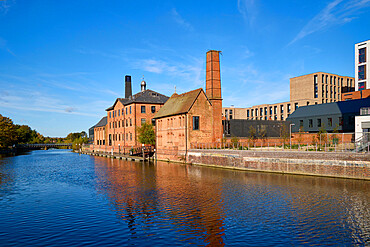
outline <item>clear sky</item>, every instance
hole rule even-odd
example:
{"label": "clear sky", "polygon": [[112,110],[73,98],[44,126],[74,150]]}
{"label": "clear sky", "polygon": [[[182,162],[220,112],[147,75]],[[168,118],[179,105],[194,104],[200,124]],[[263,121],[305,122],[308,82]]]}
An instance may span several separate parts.
{"label": "clear sky", "polygon": [[26,124],[46,136],[66,136],[69,132],[86,131],[106,114],[105,109],[112,105],[117,97],[124,97],[124,75],[132,75],[133,93],[138,93],[143,74],[148,88],[169,96],[174,92],[174,85],[180,93],[205,86],[205,57],[208,49],[222,50],[221,62],[223,106],[247,107],[258,104],[289,101],[289,78],[319,71],[354,77],[354,44],[370,39],[370,0],[262,0],[186,1],[72,0],[0,0],[0,114],[10,117],[16,124]]}

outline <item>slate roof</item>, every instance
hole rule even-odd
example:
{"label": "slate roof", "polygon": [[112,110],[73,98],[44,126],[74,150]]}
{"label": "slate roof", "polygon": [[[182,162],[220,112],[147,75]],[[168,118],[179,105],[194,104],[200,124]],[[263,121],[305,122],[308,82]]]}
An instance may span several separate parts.
{"label": "slate roof", "polygon": [[107,116],[103,117],[94,127],[94,128],[97,127],[101,127],[106,125],[107,123]]}
{"label": "slate roof", "polygon": [[345,101],[342,101],[330,103],[314,105],[304,106],[300,107],[291,114],[286,120],[297,118],[301,118],[317,116],[333,115],[337,115],[337,114],[341,115],[351,113],[358,115],[360,114],[360,108],[370,106],[370,98],[364,98],[366,99],[361,99]]}
{"label": "slate roof", "polygon": [[107,123],[107,118],[106,116],[102,118],[98,123],[93,126],[89,128],[89,133],[91,129],[92,130],[96,127],[101,127],[106,125]]}
{"label": "slate roof", "polygon": [[164,104],[169,98],[169,97],[149,89],[146,90],[138,93],[129,98],[117,98],[114,104],[110,107],[105,110],[107,111],[112,110],[118,101],[120,101],[123,105],[127,105],[133,103],[143,103]]}
{"label": "slate roof", "polygon": [[173,94],[159,111],[155,114],[154,118],[156,119],[164,117],[169,116],[177,115],[187,113],[191,108],[195,101],[199,95],[199,94],[203,92],[205,94],[202,88],[200,88],[195,90],[184,93],[179,95],[175,93],[176,94]]}

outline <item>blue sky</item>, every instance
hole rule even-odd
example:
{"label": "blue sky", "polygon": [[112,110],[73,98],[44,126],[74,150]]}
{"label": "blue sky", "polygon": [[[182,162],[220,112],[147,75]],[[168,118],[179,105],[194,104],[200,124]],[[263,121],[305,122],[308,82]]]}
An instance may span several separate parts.
{"label": "blue sky", "polygon": [[69,132],[86,131],[106,114],[105,109],[112,105],[117,97],[124,97],[124,77],[127,73],[133,77],[133,93],[139,92],[143,74],[148,88],[170,96],[176,86],[178,94],[205,86],[205,53],[211,49],[221,50],[222,93],[224,106],[246,107],[257,104],[289,101],[289,78],[319,71],[354,76],[354,44],[370,38],[370,0],[338,0],[318,1],[288,0],[274,1],[270,0],[178,1],[122,1],[66,0],[62,1],[30,0],[0,0],[0,114],[10,117],[15,123],[26,124],[46,136],[66,136]]}

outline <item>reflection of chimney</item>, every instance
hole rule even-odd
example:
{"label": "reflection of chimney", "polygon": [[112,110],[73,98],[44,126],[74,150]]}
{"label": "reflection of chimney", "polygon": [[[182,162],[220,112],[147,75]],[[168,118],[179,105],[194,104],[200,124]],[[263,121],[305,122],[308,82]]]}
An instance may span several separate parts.
{"label": "reflection of chimney", "polygon": [[130,98],[132,95],[131,80],[131,76],[127,75],[125,77],[125,98]]}
{"label": "reflection of chimney", "polygon": [[221,99],[221,87],[220,70],[220,66],[219,55],[220,51],[212,50],[211,50],[207,52],[206,59],[206,93],[209,99]]}

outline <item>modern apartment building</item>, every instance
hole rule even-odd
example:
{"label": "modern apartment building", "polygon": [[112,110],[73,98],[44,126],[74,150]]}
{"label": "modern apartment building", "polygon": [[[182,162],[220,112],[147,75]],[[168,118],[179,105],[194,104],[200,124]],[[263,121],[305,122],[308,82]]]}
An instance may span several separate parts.
{"label": "modern apartment building", "polygon": [[370,74],[370,69],[368,65],[368,59],[370,52],[370,40],[369,40],[355,44],[355,87],[356,91],[361,91],[365,89],[370,89],[369,81],[368,81]]}
{"label": "modern apartment building", "polygon": [[341,76],[339,75],[321,72],[295,77],[290,79],[290,102],[298,102],[300,106],[303,105],[321,104],[326,103],[336,102],[341,100],[341,93],[349,92],[354,91],[355,87],[355,80],[353,77]]}
{"label": "modern apartment building", "polygon": [[354,91],[354,78],[345,76],[321,72],[295,77],[290,79],[290,101],[286,102],[271,104],[266,104],[258,105],[246,108],[224,107],[223,110],[223,116],[227,119],[237,119],[260,120],[284,120],[299,107],[302,106],[313,105],[341,101],[341,92],[347,92]]}

